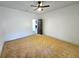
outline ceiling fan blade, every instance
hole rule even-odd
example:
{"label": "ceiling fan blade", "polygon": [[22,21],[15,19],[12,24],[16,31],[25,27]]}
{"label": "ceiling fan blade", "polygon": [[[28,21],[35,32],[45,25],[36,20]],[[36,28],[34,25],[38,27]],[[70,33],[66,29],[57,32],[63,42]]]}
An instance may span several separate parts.
{"label": "ceiling fan blade", "polygon": [[31,7],[36,7],[38,6],[31,5]]}
{"label": "ceiling fan blade", "polygon": [[44,8],[45,7],[50,7],[50,5],[46,5],[44,6],[40,6]]}
{"label": "ceiling fan blade", "polygon": [[33,10],[36,10],[38,9],[38,7],[35,9]]}

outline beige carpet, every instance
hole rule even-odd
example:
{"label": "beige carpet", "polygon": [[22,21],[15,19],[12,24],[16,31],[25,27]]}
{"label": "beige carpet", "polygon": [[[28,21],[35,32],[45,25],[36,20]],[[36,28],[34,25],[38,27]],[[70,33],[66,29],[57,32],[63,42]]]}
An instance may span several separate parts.
{"label": "beige carpet", "polygon": [[38,58],[36,57],[41,58],[69,58],[67,57],[71,58],[75,57],[75,58],[79,57],[79,46],[66,42],[59,40],[55,38],[43,35],[38,35],[40,34],[36,35],[33,35],[26,37],[11,41],[6,42],[4,45],[4,46],[1,57],[8,58],[28,58],[26,57],[34,58]]}

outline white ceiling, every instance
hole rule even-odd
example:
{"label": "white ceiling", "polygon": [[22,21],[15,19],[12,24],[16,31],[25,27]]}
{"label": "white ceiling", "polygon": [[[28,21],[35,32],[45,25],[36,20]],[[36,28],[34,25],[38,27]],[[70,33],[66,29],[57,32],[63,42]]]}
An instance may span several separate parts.
{"label": "white ceiling", "polygon": [[[34,9],[37,7],[32,7],[29,5],[37,5],[37,1],[0,1],[0,6],[5,7],[16,9],[28,12],[35,13],[39,13],[38,11],[34,11]],[[44,11],[40,12],[41,13],[43,13],[55,10],[61,8],[69,6],[75,4],[79,3],[79,1],[44,1],[43,4],[46,5],[50,5],[50,7],[46,8],[44,8]]]}

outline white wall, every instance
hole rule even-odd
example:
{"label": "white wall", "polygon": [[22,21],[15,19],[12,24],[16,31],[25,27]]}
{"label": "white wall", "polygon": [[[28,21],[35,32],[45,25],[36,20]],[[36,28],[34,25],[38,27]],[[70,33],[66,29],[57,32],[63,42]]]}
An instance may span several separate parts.
{"label": "white wall", "polygon": [[[19,11],[19,10],[15,10],[15,9],[3,8],[3,7],[0,7],[0,13],[2,15],[2,18],[1,18],[2,21],[1,21],[2,22],[2,26],[5,32],[5,35],[7,39],[10,39],[11,38],[12,39],[12,36],[14,40],[15,35],[17,37],[17,34],[18,36],[22,36],[22,35],[29,35],[32,34],[32,20],[33,20],[34,16],[32,13],[27,13],[27,12]],[[2,10],[1,9],[2,9]],[[3,15],[2,14],[3,14]],[[7,35],[7,36],[6,35]],[[8,37],[9,36],[9,37]]]}
{"label": "white wall", "polygon": [[73,43],[74,43],[79,45],[79,4],[75,4],[77,5],[74,5],[63,8],[50,12],[44,14],[44,34],[58,38],[61,38],[59,39],[67,41]]}
{"label": "white wall", "polygon": [[6,40],[11,40],[25,36],[27,36],[33,34],[32,29],[32,20],[34,19],[34,15],[31,13],[21,11],[13,9],[8,8],[0,7],[0,51],[2,48],[2,46],[5,40],[8,41]]}
{"label": "white wall", "polygon": [[[0,20],[0,53],[1,55],[1,51],[3,46],[4,41],[4,37],[2,36],[4,36],[4,32],[1,25],[1,19]],[[0,17],[1,18],[1,14]]]}

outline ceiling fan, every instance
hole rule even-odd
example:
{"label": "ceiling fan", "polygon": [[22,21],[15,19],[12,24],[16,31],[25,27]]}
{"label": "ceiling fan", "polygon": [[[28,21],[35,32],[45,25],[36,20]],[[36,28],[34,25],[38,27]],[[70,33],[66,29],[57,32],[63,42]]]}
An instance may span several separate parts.
{"label": "ceiling fan", "polygon": [[38,1],[38,4],[35,6],[36,5],[31,5],[31,7],[36,7],[38,7],[34,10],[43,11],[43,8],[50,7],[50,5],[43,5],[43,1]]}

